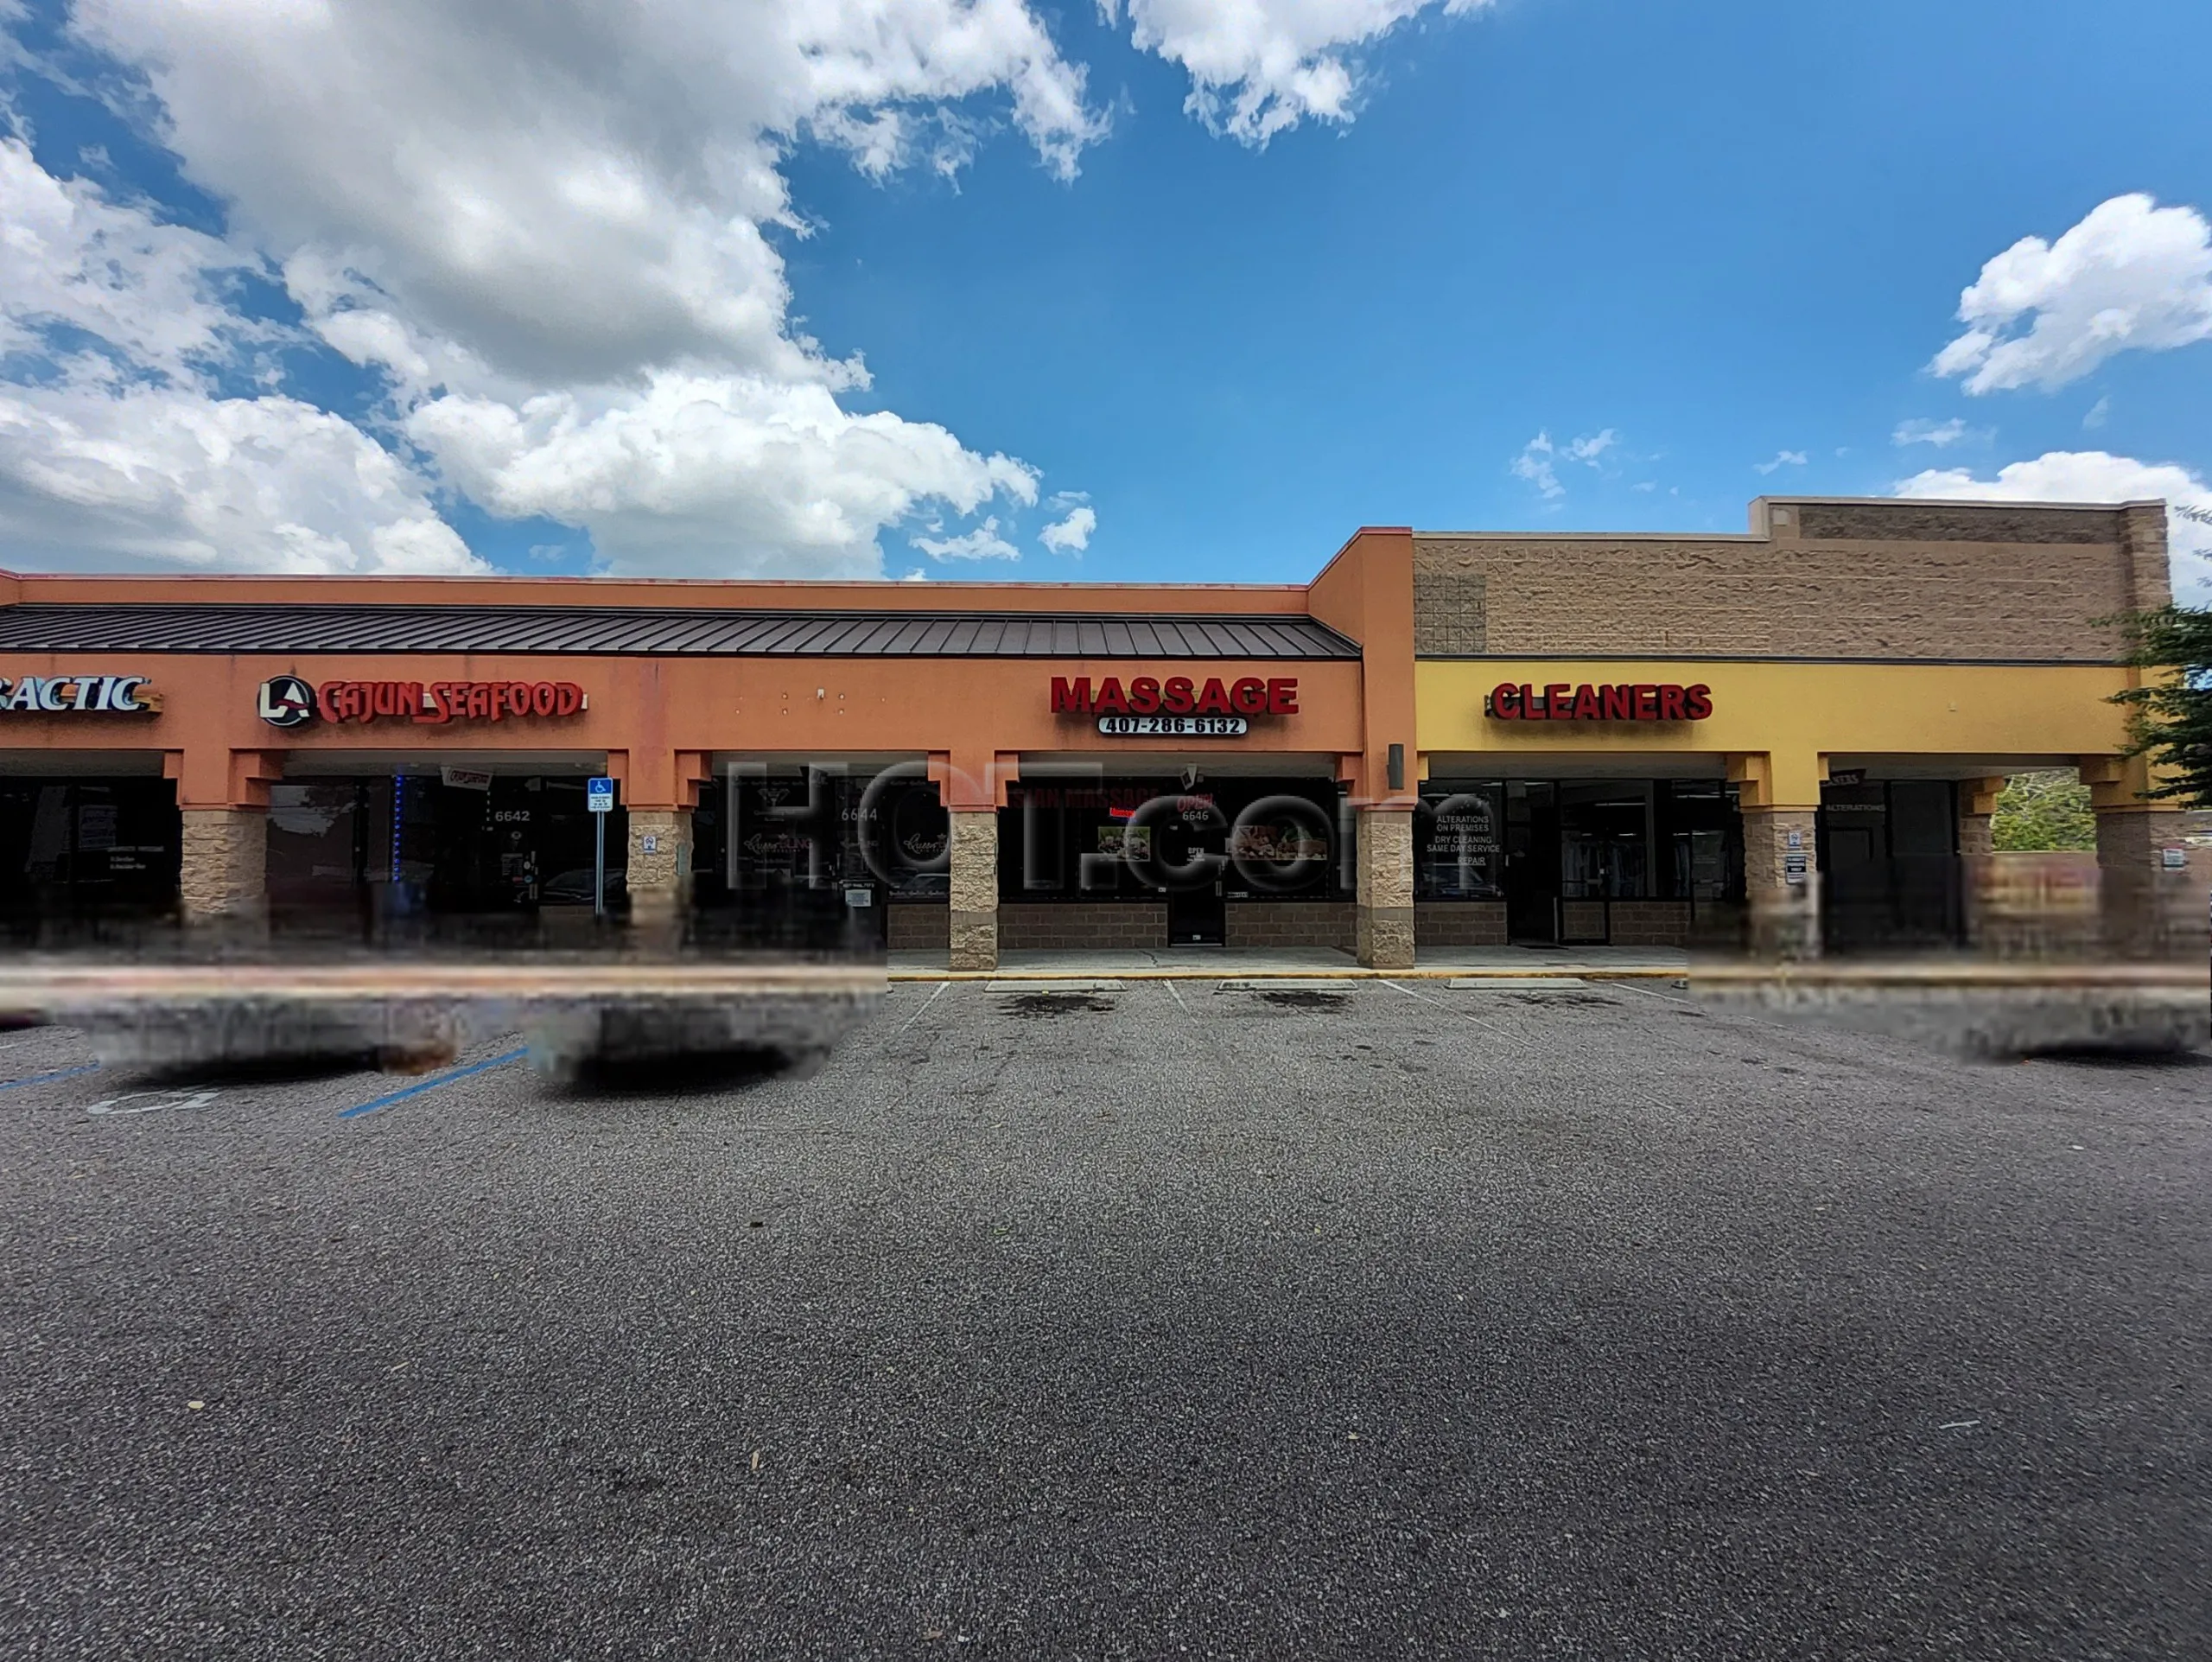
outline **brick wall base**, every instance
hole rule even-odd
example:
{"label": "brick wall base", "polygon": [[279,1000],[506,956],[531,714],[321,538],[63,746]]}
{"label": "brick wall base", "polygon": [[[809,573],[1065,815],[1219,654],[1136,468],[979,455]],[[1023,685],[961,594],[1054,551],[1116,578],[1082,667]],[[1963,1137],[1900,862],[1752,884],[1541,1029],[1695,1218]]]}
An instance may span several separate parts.
{"label": "brick wall base", "polygon": [[1507,944],[1506,907],[1503,901],[1418,901],[1414,907],[1416,940],[1420,949],[1500,946]]}
{"label": "brick wall base", "polygon": [[1164,901],[1001,904],[998,909],[999,950],[1098,950],[1165,948],[1167,944],[1167,908]]}
{"label": "brick wall base", "polygon": [[893,952],[948,950],[950,941],[950,907],[941,903],[908,902],[889,904],[886,912],[887,949]]}
{"label": "brick wall base", "polygon": [[1350,952],[1355,950],[1355,907],[1350,901],[1230,901],[1225,903],[1225,945],[1231,948],[1329,948]]}

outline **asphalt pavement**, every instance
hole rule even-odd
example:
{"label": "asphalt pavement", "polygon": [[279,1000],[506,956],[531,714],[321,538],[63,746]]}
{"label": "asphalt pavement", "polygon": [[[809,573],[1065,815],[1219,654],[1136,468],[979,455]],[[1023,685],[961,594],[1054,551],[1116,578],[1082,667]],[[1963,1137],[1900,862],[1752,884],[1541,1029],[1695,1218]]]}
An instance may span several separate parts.
{"label": "asphalt pavement", "polygon": [[0,1031],[0,1655],[40,1659],[908,1657],[2198,1658],[2212,1653],[2212,1063],[1961,1060],[1904,1041],[1781,1021],[1643,985],[1465,991],[1412,981],[1336,991],[1147,982],[1096,994],[904,984],[810,1079],[630,1073],[596,1092],[548,1084],[504,1042],[437,1074],[180,1084],[102,1070],[69,1030]]}

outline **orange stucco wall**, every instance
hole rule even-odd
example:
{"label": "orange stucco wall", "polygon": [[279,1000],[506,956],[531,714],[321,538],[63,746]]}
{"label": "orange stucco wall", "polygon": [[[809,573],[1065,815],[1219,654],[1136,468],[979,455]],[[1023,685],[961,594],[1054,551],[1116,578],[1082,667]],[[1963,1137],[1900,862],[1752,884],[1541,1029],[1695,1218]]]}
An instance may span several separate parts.
{"label": "orange stucco wall", "polygon": [[[682,806],[718,751],[822,757],[868,753],[927,756],[949,806],[981,807],[1001,802],[1023,753],[1093,754],[1103,761],[1135,753],[1331,755],[1345,778],[1382,780],[1382,747],[1370,742],[1378,715],[1396,741],[1413,746],[1410,533],[1389,531],[1356,537],[1313,587],[613,582],[552,579],[330,579],[8,576],[0,600],[101,604],[245,602],[749,607],[820,610],[1314,614],[1358,640],[1371,627],[1378,640],[1360,661],[927,658],[643,658],[556,655],[66,653],[0,653],[0,678],[123,672],[148,676],[162,707],[151,716],[0,714],[0,752],[159,752],[187,808],[254,805],[296,754],[403,753],[434,766],[441,755],[505,750],[605,754],[632,806]],[[1297,677],[1300,707],[1295,715],[1255,717],[1243,739],[1141,741],[1101,737],[1090,718],[1052,714],[1049,691],[1054,676]],[[573,716],[421,724],[397,719],[275,729],[256,712],[260,684],[283,673],[309,681],[575,681],[588,694],[588,708]]]}

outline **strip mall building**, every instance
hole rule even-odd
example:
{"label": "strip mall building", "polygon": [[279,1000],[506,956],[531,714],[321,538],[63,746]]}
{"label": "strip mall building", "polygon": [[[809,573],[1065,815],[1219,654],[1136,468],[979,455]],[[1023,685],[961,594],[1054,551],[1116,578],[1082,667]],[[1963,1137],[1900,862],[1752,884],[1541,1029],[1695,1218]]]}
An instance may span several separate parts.
{"label": "strip mall building", "polygon": [[1655,946],[1729,940],[1790,952],[1972,941],[1993,795],[2012,772],[2075,767],[2094,788],[2103,938],[2123,954],[2202,951],[2202,896],[2180,856],[2177,815],[2148,801],[2112,694],[2133,684],[2101,619],[2167,598],[2164,508],[1761,499],[1745,536],[1529,536],[1362,530],[1305,586],[1107,586],[0,576],[0,894],[19,920],[152,904],[201,918],[572,907],[592,898],[588,775],[620,781],[613,854],[632,909],[863,908],[886,945],[987,969],[1006,951],[1197,945],[1337,947],[1378,967],[1513,941]]}

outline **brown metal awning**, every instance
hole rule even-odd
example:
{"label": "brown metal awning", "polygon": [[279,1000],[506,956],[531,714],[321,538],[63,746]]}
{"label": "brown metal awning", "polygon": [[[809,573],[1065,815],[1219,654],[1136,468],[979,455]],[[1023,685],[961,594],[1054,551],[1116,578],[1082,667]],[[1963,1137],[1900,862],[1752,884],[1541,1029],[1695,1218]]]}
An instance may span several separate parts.
{"label": "brown metal awning", "polygon": [[1329,660],[1357,659],[1358,645],[1306,614],[801,611],[595,607],[260,604],[93,604],[34,602],[0,608],[0,652],[92,651],[280,654],[389,653],[692,656],[1065,658]]}

